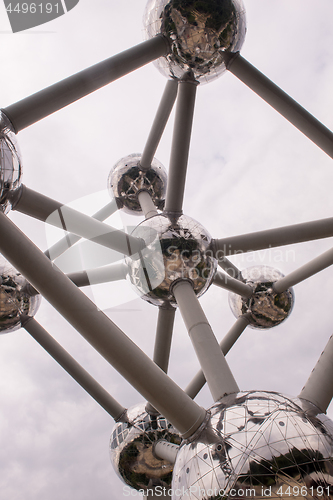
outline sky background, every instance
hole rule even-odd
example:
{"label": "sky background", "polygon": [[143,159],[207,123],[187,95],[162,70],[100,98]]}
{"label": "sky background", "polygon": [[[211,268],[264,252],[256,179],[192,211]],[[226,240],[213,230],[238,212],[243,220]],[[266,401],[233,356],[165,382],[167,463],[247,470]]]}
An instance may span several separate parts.
{"label": "sky background", "polygon": [[[184,213],[196,219],[216,238],[330,217],[333,211],[333,161],[231,74],[224,74],[221,78],[198,88],[184,206]],[[123,486],[111,467],[108,449],[113,420],[43,350],[23,329],[0,338],[0,499],[23,500],[91,500],[115,500],[123,497]],[[23,157],[23,182],[29,187],[64,203],[71,203],[84,197],[84,209],[94,214],[110,169],[123,156],[142,151],[166,82],[165,78],[150,64],[19,133],[18,138]],[[74,73],[141,42],[145,0],[129,0],[125,2],[80,0],[79,4],[67,14],[47,24],[22,33],[12,34],[4,6],[0,4],[0,41],[2,49],[1,108],[6,106]],[[332,98],[333,66],[333,4],[331,0],[246,0],[248,31],[241,54],[329,127],[333,129]],[[269,331],[246,330],[227,358],[241,390],[269,390],[297,396],[332,333],[332,272],[330,268],[295,287],[295,306],[291,316],[284,324]],[[44,300],[36,318],[125,408],[140,403],[143,398],[111,367]],[[117,284],[104,288],[110,318],[151,357],[158,309],[131,295],[125,300]],[[332,238],[237,257],[232,260],[242,269],[256,264],[266,264],[287,273],[332,247]],[[169,374],[181,387],[185,387],[197,371],[198,363],[181,318],[177,312]],[[228,292],[212,286],[200,300],[219,342],[235,321],[228,304]],[[11,211],[9,216],[44,252],[50,237],[43,224]],[[156,155],[167,168],[169,160],[173,114]],[[117,215],[109,223],[135,226],[142,219]],[[196,400],[207,409],[213,402],[206,387]]]}

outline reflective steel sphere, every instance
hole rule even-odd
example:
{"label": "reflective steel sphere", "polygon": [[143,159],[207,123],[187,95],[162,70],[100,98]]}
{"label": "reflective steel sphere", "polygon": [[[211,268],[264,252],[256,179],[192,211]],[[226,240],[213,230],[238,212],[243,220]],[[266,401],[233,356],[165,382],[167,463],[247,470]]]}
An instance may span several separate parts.
{"label": "reflective steel sphere", "polygon": [[172,283],[179,279],[187,279],[191,281],[195,292],[198,296],[202,295],[209,287],[213,279],[216,269],[217,262],[209,249],[211,238],[208,232],[196,220],[184,215],[174,217],[165,214],[155,216],[144,221],[136,227],[132,234],[144,240],[147,246],[143,251],[127,258],[129,278],[135,289],[144,300],[159,306],[165,303],[176,304],[172,291]]}
{"label": "reflective steel sphere", "polygon": [[253,295],[248,299],[233,293],[229,293],[229,303],[232,311],[236,318],[244,314],[249,313],[249,326],[255,329],[268,329],[278,325],[288,317],[292,310],[294,302],[294,296],[293,289],[291,288],[281,293],[275,293],[272,288],[273,283],[284,276],[284,275],[275,269],[265,266],[256,266],[243,270],[241,273],[245,283],[251,286],[254,291]]}
{"label": "reflective steel sphere", "polygon": [[41,300],[39,295],[32,296],[27,293],[24,288],[28,283],[26,279],[13,268],[2,258],[0,260],[0,333],[8,333],[17,330],[21,327],[20,316],[23,314],[29,316],[34,316],[38,310]]}
{"label": "reflective steel sphere", "polygon": [[207,500],[227,498],[277,499],[328,498],[333,491],[333,422],[323,414],[318,414],[318,409],[309,403],[275,393],[267,392],[244,392],[224,397],[210,409],[211,417],[208,425],[194,441],[182,444],[178,452],[173,475],[172,490],[176,493],[173,499],[184,499]]}
{"label": "reflective steel sphere", "polygon": [[132,215],[142,215],[142,211],[137,196],[140,190],[145,190],[149,192],[155,205],[159,209],[163,209],[165,200],[167,176],[165,168],[158,160],[154,158],[150,170],[142,170],[140,166],[141,154],[132,154],[119,160],[113,167],[110,172],[108,179],[108,188],[111,194],[116,200],[118,208]]}
{"label": "reflective steel sphere", "polygon": [[147,39],[162,33],[169,41],[172,50],[168,55],[157,60],[155,64],[162,74],[168,77],[181,78],[188,72],[199,82],[206,83],[221,75],[226,70],[223,58],[223,51],[236,52],[241,49],[245,36],[246,28],[245,11],[242,0],[149,0],[146,6],[144,17],[144,25]]}
{"label": "reflective steel sphere", "polygon": [[6,213],[11,209],[10,195],[19,188],[22,174],[22,163],[20,154],[17,143],[16,137],[11,124],[7,117],[0,111],[0,208]]}
{"label": "reflective steel sphere", "polygon": [[161,415],[156,416],[148,414],[145,410],[145,403],[127,410],[128,418],[130,423],[124,423],[120,422],[115,424],[110,441],[110,454],[112,464],[116,472],[123,481],[130,486],[138,490],[150,488],[154,486],[169,487],[171,483],[173,465],[166,461],[156,458],[153,453],[153,444],[158,440],[162,439],[175,444],[180,444],[181,440],[180,436],[171,424]]}

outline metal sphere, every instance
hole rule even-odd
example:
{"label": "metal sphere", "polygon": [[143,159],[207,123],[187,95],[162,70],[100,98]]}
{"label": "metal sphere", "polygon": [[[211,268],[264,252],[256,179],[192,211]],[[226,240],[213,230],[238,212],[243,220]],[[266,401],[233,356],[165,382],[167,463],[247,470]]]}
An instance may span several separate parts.
{"label": "metal sphere", "polygon": [[154,486],[170,487],[171,482],[173,465],[169,462],[155,457],[153,453],[153,446],[156,441],[162,439],[175,444],[180,444],[181,439],[175,428],[161,415],[152,415],[146,412],[145,407],[145,403],[132,408],[127,411],[127,415],[130,423],[119,422],[114,426],[110,441],[110,455],[112,464],[116,472],[125,483],[137,490],[145,490]]}
{"label": "metal sphere", "polygon": [[226,69],[222,52],[236,52],[241,49],[245,36],[246,28],[245,11],[242,0],[186,0],[148,0],[144,16],[144,25],[147,39],[162,33],[169,41],[171,49],[168,55],[158,59],[155,63],[160,72],[166,77],[181,78],[189,72],[198,82],[206,83],[221,75]]}
{"label": "metal sphere", "polygon": [[277,393],[252,391],[235,394],[223,398],[210,408],[211,416],[208,425],[195,440],[182,444],[178,452],[173,475],[172,490],[178,494],[172,498],[202,500],[226,498],[284,499],[291,498],[328,498],[333,486],[333,422],[310,403],[294,398],[290,398]]}
{"label": "metal sphere", "polygon": [[15,133],[13,131],[12,125],[6,116],[0,111],[0,208],[5,214],[9,211],[11,207],[10,195],[18,189],[21,183],[22,169],[22,165],[21,156],[19,151]]}
{"label": "metal sphere", "polygon": [[249,326],[255,329],[268,329],[278,325],[288,317],[292,310],[294,302],[294,293],[292,287],[281,293],[275,293],[272,287],[276,281],[284,276],[280,271],[266,266],[253,266],[241,272],[244,282],[252,287],[254,291],[253,295],[248,299],[234,293],[229,293],[229,303],[232,311],[236,318],[244,314],[248,314]]}
{"label": "metal sphere", "polygon": [[27,280],[13,268],[2,258],[0,260],[0,333],[9,333],[21,328],[20,315],[35,316],[41,302],[40,295],[36,295],[32,296],[27,292],[25,288],[28,284]]}
{"label": "metal sphere", "polygon": [[111,194],[116,200],[118,208],[131,215],[143,215],[137,194],[143,190],[148,191],[155,205],[159,209],[163,209],[165,200],[167,177],[166,171],[163,165],[155,158],[153,159],[150,170],[142,170],[140,164],[141,154],[132,154],[121,159],[114,165],[109,174],[108,181],[108,188]]}
{"label": "metal sphere", "polygon": [[166,303],[176,305],[172,290],[172,286],[175,281],[181,279],[190,280],[197,296],[201,296],[209,287],[215,274],[217,264],[210,249],[211,237],[202,225],[190,217],[183,215],[173,217],[167,214],[163,214],[147,219],[135,228],[132,234],[144,240],[147,246],[139,253],[127,258],[129,278],[135,289],[143,299],[155,305],[161,306]]}

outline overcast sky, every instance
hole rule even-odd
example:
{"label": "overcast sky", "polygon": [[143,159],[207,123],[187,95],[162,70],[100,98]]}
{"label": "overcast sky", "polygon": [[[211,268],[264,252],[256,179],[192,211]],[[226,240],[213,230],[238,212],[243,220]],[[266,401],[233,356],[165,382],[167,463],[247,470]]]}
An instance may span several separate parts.
{"label": "overcast sky", "polygon": [[[200,221],[215,238],[329,217],[333,211],[333,173],[331,159],[229,73],[198,89],[184,207],[184,213]],[[113,471],[109,460],[108,447],[113,421],[42,349],[23,329],[0,338],[0,500],[92,500],[114,500],[122,498],[122,484]],[[23,183],[66,204],[88,196],[86,210],[95,212],[96,193],[105,190],[109,170],[120,157],[142,151],[166,81],[153,65],[149,65],[20,132],[18,138],[24,161]],[[141,41],[145,0],[129,0],[125,2],[80,0],[79,4],[67,14],[47,24],[25,32],[12,34],[4,6],[0,5],[0,41],[2,49],[1,108]],[[333,129],[332,98],[333,66],[333,4],[331,0],[247,0],[245,4],[249,29],[241,54],[329,127]],[[281,326],[265,332],[247,329],[227,357],[240,389],[270,390],[297,396],[332,333],[332,268],[295,287],[296,303],[291,317]],[[123,406],[130,407],[142,401],[142,397],[105,362],[44,300],[36,318]],[[117,284],[104,288],[111,319],[147,353],[152,356],[157,308],[139,299],[124,301]],[[332,238],[238,257],[233,260],[241,268],[265,263],[287,273],[332,247]],[[179,314],[177,313],[169,375],[184,388],[198,370],[198,363]],[[235,320],[229,308],[227,292],[212,286],[200,301],[218,339],[222,339]],[[43,224],[15,212],[8,215],[44,252],[49,237]],[[168,168],[173,120],[172,116],[156,156]],[[111,224],[136,225],[142,219],[117,215],[109,220]],[[206,387],[198,397],[199,404],[208,408],[213,402]]]}

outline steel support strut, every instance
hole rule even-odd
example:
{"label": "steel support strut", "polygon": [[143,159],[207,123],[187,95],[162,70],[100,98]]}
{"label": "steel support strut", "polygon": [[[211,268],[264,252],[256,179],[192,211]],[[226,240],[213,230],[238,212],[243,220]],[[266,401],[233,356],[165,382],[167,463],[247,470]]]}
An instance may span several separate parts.
{"label": "steel support strut", "polygon": [[5,257],[86,340],[135,388],[163,415],[173,424],[184,437],[190,437],[204,420],[207,412],[195,403],[143,352],[101,311],[58,269],[49,260],[4,214],[0,212],[0,251]]}
{"label": "steel support strut", "polygon": [[204,374],[213,397],[215,401],[227,394],[238,392],[239,388],[221,350],[193,289],[192,284],[186,280],[181,280],[175,283],[172,290],[178,305]]}
{"label": "steel support strut", "polygon": [[75,74],[20,101],[7,107],[2,110],[12,123],[16,133],[89,94],[131,72],[168,53],[170,49],[167,41],[163,36],[160,35],[131,48]]}
{"label": "steel support strut", "polygon": [[117,421],[121,420],[126,422],[126,409],[119,404],[115,399],[110,396],[106,390],[71,356],[34,318],[22,315],[21,318],[21,323],[24,329],[51,355],[67,373],[73,377],[75,381]]}
{"label": "steel support strut", "polygon": [[180,80],[177,100],[175,121],[173,135],[169,170],[166,199],[164,212],[169,212],[182,213],[183,200],[184,194],[187,168],[191,135],[194,111],[196,92],[198,82],[184,80]]}
{"label": "steel support strut", "polygon": [[327,154],[333,158],[333,133],[312,115],[281,89],[259,71],[238,53],[236,54],[224,53],[227,64],[227,69],[243,82],[290,122]]}

